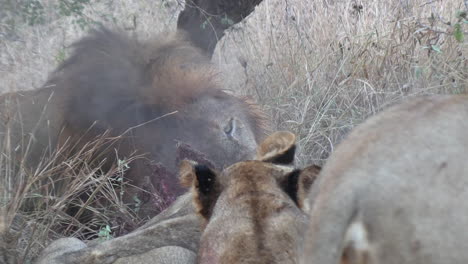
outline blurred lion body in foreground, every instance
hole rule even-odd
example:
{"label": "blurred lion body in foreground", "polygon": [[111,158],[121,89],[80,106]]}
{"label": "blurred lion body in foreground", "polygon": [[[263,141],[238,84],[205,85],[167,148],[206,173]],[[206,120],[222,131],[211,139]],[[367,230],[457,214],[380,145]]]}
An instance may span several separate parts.
{"label": "blurred lion body in foreground", "polygon": [[[218,71],[203,54],[186,40],[181,32],[161,36],[146,42],[140,42],[123,34],[100,28],[73,44],[74,52],[56,70],[41,89],[10,93],[0,96],[0,150],[14,154],[16,160],[24,162],[33,171],[44,158],[66,145],[69,150],[61,152],[64,161],[70,153],[82,151],[84,146],[104,133],[109,137],[117,138],[112,145],[102,145],[93,159],[105,170],[115,166],[117,159],[124,159],[136,154],[144,154],[147,159],[138,159],[130,163],[130,168],[124,176],[132,184],[141,188],[145,186],[144,177],[153,174],[151,165],[153,161],[159,162],[171,171],[175,172],[177,142],[183,142],[204,155],[217,167],[221,168],[238,161],[253,157],[257,142],[262,139],[266,131],[266,120],[261,110],[249,99],[234,96],[221,88]],[[179,192],[176,178],[168,184]]]}
{"label": "blurred lion body in foreground", "polygon": [[316,263],[326,264],[351,263],[407,264],[468,263],[468,252],[465,247],[468,240],[468,164],[467,160],[468,148],[468,95],[443,96],[434,96],[416,97],[382,112],[355,128],[335,150],[323,168],[309,195],[310,219],[303,250],[301,264]]}

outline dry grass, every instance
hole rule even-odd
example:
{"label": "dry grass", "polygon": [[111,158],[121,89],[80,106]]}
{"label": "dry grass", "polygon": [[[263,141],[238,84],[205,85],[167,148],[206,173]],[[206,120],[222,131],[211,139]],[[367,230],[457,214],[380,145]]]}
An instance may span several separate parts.
{"label": "dry grass", "polygon": [[[292,131],[299,135],[300,145],[300,165],[312,162],[322,164],[336,145],[348,131],[367,117],[390,105],[407,97],[423,94],[442,93],[465,93],[468,83],[468,41],[459,42],[453,37],[454,24],[458,21],[457,12],[465,10],[464,2],[457,0],[431,1],[352,1],[348,0],[317,1],[289,0],[285,1],[266,1],[245,24],[232,31],[219,46],[217,60],[225,66],[226,72],[236,72],[227,77],[230,84],[236,86],[245,93],[254,95],[271,113],[278,128]],[[468,24],[461,26],[467,35]]]}
{"label": "dry grass", "polygon": [[[118,0],[102,0],[98,1],[90,0],[92,5],[86,5],[82,16],[73,15],[68,17],[60,15],[57,6],[60,0],[19,0],[17,1],[10,1],[12,6],[6,5],[7,9],[0,8],[0,74],[2,81],[0,85],[0,92],[20,90],[27,90],[41,87],[49,74],[68,54],[70,44],[85,34],[88,28],[93,26],[95,22],[118,27],[135,33],[140,37],[149,37],[165,30],[172,30],[176,28],[177,15],[183,6],[178,0],[153,1],[149,0],[134,1]],[[39,1],[44,7],[43,23],[30,26],[22,18],[21,3],[34,2]],[[77,22],[80,18],[84,19],[87,27],[81,28]]]}
{"label": "dry grass", "polygon": [[[225,70],[227,87],[242,93],[254,95],[271,114],[278,128],[291,130],[299,135],[301,148],[300,165],[310,162],[323,163],[335,144],[354,126],[368,116],[408,96],[431,93],[464,93],[467,85],[467,41],[459,42],[453,37],[454,25],[458,22],[457,13],[467,9],[462,0],[398,0],[386,1],[326,0],[316,1],[292,0],[265,0],[242,25],[238,25],[219,43],[214,59]],[[83,34],[83,30],[73,25],[73,18],[61,18],[51,15],[46,25],[31,27],[26,25],[16,26],[14,33],[3,23],[4,36],[10,36],[0,45],[0,72],[3,76],[0,85],[0,91],[39,88],[49,73],[66,54],[68,45]],[[181,7],[180,1],[174,0],[160,2],[148,1],[108,1],[93,4],[85,13],[91,19],[125,28],[144,38],[175,27],[177,14]],[[101,17],[112,17],[116,22],[105,22]],[[461,23],[463,31],[468,34],[467,23]],[[43,1],[50,7],[56,0]]]}
{"label": "dry grass", "polygon": [[[8,257],[7,263],[29,263],[45,245],[53,239],[65,236],[84,237],[99,237],[97,230],[102,229],[107,225],[116,226],[111,232],[118,233],[123,231],[112,222],[119,221],[123,224],[133,223],[137,225],[139,220],[122,201],[123,191],[127,186],[122,180],[128,163],[140,156],[135,156],[122,160],[110,169],[102,170],[102,166],[106,161],[100,154],[102,149],[111,148],[120,139],[106,134],[97,137],[79,149],[67,142],[55,151],[45,151],[37,166],[32,169],[27,165],[29,157],[28,148],[19,156],[11,139],[9,127],[6,123],[5,133],[0,135],[1,142],[0,171],[0,259]],[[34,139],[30,136],[23,144],[30,145]],[[72,217],[69,212],[74,212]],[[109,237],[100,237],[104,239]]]}
{"label": "dry grass", "polygon": [[[234,27],[218,45],[214,59],[225,72],[226,86],[240,93],[253,95],[271,115],[277,128],[291,130],[299,136],[299,165],[312,162],[321,164],[347,132],[367,117],[396,102],[415,95],[439,93],[465,93],[468,87],[468,63],[467,24],[457,18],[457,13],[466,9],[462,0],[392,0],[386,1],[324,0],[316,1],[294,0],[265,0],[246,21]],[[56,158],[63,156],[66,149],[58,150],[46,157],[34,171],[26,169],[23,162],[12,161],[12,148],[4,141],[0,147],[0,168],[1,208],[0,231],[5,235],[0,245],[7,244],[22,259],[28,260],[35,255],[34,244],[39,248],[55,235],[50,233],[51,226],[62,226],[61,234],[80,235],[90,231],[63,212],[70,201],[87,203],[76,198],[85,191],[110,202],[114,205],[107,209],[125,210],[118,193],[114,189],[109,177],[121,173],[122,167],[115,167],[111,171],[93,176],[100,169],[90,159],[96,146],[105,143],[105,137],[89,144],[87,148],[62,161]],[[73,25],[73,18],[58,17],[52,7],[55,0],[41,1],[47,6],[48,18],[44,25],[29,27],[13,16],[14,26],[0,19],[0,91],[6,91],[37,88],[43,84],[48,74],[66,55],[68,45],[83,34],[83,30]],[[109,0],[95,3],[84,11],[91,20],[102,21],[101,15],[112,16],[118,25],[145,37],[175,27],[176,18],[181,6],[178,1],[139,1]],[[32,239],[27,239],[27,247],[17,246],[21,241],[9,229],[19,211],[30,231]],[[97,212],[96,227],[109,222],[106,210],[98,205],[89,209]],[[459,21],[466,40],[459,42],[454,37],[454,25]],[[52,176],[58,170],[63,170],[61,181],[68,181],[67,188],[59,190],[60,181]]]}

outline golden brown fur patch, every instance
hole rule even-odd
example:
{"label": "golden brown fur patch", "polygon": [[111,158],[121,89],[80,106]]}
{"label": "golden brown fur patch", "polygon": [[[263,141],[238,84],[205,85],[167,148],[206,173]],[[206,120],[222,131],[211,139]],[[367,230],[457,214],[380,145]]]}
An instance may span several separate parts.
{"label": "golden brown fur patch", "polygon": [[468,164],[466,160],[468,145],[468,95],[434,95],[413,97],[370,118],[354,129],[340,144],[327,161],[317,181],[309,194],[310,217],[300,264],[316,263],[329,264],[343,263],[418,264],[465,263],[468,259],[465,243],[468,239],[466,229],[468,225],[468,206],[465,202],[468,198]]}
{"label": "golden brown fur patch", "polygon": [[[315,166],[301,170],[296,170],[289,166],[277,165],[270,161],[281,161],[290,160],[290,155],[294,155],[295,143],[295,136],[288,132],[277,132],[263,141],[257,151],[257,160],[240,162],[230,166],[220,173],[214,171],[200,170],[199,165],[186,161],[181,168],[181,180],[185,186],[192,185],[194,204],[205,223],[200,247],[199,258],[199,263],[295,263],[299,243],[301,238],[300,234],[306,219],[305,215],[298,206],[302,203],[300,193],[306,193],[317,175],[319,168]],[[299,187],[308,189],[299,191]]]}

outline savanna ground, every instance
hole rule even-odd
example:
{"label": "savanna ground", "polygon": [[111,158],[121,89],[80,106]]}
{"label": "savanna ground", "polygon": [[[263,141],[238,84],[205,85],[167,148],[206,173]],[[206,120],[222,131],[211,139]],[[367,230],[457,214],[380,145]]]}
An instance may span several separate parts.
{"label": "savanna ground", "polygon": [[[246,20],[234,26],[218,44],[213,60],[222,69],[226,87],[240,94],[251,94],[270,115],[277,129],[292,131],[298,135],[299,147],[298,164],[317,163],[321,165],[347,132],[367,117],[407,97],[434,93],[451,94],[465,93],[468,88],[468,29],[467,14],[468,4],[461,0],[374,0],[364,1],[342,0],[265,0]],[[146,38],[163,31],[175,30],[178,12],[183,8],[182,0],[140,1],[114,0],[0,0],[0,92],[40,88],[49,74],[69,53],[68,46],[96,22],[119,26],[141,38]],[[32,174],[21,170],[10,173],[9,150],[4,145],[0,159],[1,205],[0,232],[5,232],[13,220],[12,216],[23,208],[25,201],[32,197],[40,197],[35,211],[21,218],[36,235],[33,243],[11,234],[11,241],[3,241],[13,249],[17,240],[21,240],[20,255],[26,261],[50,239],[49,227],[61,222],[73,225],[73,220],[63,214],[64,206],[70,199],[91,186],[98,196],[114,201],[115,207],[124,208],[119,201],[119,194],[114,192],[107,177],[125,170],[125,163],[97,180],[87,181],[96,169],[83,166],[73,169],[73,161],[86,159],[90,152],[84,152],[83,156],[70,158],[68,177],[76,179],[63,197],[53,197],[50,192],[36,192],[34,187],[45,182],[38,180],[49,177],[60,164],[54,164],[52,158]],[[113,235],[114,225],[104,217],[98,224],[103,226],[99,236],[106,239]],[[49,225],[36,225],[32,218]],[[97,213],[106,214],[96,208]]]}

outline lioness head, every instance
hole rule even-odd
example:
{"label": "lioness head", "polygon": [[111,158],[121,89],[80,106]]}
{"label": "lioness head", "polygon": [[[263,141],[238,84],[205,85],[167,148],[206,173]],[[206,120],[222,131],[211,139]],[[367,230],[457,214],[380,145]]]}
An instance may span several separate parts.
{"label": "lioness head", "polygon": [[303,195],[310,186],[317,175],[320,168],[313,166],[305,170],[298,170],[288,166],[293,162],[295,149],[295,135],[288,132],[277,132],[266,139],[257,149],[256,160],[240,162],[230,166],[220,173],[206,166],[185,160],[181,165],[180,175],[182,184],[190,188],[194,196],[194,205],[199,215],[204,219],[205,227],[201,240],[198,259],[200,263],[294,263],[301,232],[306,222],[305,214],[301,210]]}

